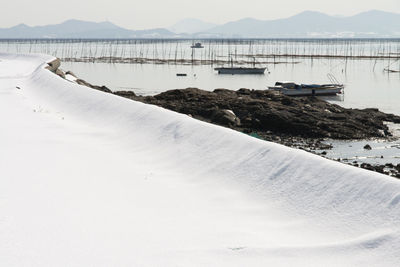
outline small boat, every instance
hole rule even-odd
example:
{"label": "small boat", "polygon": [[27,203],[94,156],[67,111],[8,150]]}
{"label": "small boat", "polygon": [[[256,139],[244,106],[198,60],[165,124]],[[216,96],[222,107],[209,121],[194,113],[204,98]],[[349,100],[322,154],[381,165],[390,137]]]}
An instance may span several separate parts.
{"label": "small boat", "polygon": [[192,45],[191,48],[204,48],[204,45],[203,47],[201,43],[196,43]]}
{"label": "small boat", "polygon": [[233,65],[233,61],[231,58],[231,66],[229,67],[220,67],[214,68],[218,73],[219,74],[233,74],[231,75],[238,74],[264,74],[266,67],[261,67],[259,68],[255,67],[255,62],[253,63],[253,67],[234,67]]}
{"label": "small boat", "polygon": [[188,76],[187,75],[186,73],[177,73],[176,76],[182,76],[180,77],[184,76]]}
{"label": "small boat", "polygon": [[254,68],[248,67],[250,68],[242,67],[221,67],[213,69],[219,72],[217,73],[220,74],[260,74],[264,74],[266,68]]}
{"label": "small boat", "polygon": [[335,95],[343,93],[344,88],[344,84],[297,84],[293,82],[276,82],[274,87],[267,87],[271,90],[275,90],[285,95],[292,96],[322,96]]}
{"label": "small boat", "polygon": [[385,68],[384,71],[390,73],[400,73],[400,70],[396,70]]}

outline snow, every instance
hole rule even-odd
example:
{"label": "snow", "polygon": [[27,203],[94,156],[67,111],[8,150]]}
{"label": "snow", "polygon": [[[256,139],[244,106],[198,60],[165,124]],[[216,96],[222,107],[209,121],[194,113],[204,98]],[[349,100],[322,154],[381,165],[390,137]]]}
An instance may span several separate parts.
{"label": "snow", "polygon": [[263,141],[225,128],[209,124],[157,107],[136,102],[81,86],[63,79],[44,69],[52,57],[43,55],[18,55],[0,54],[0,266],[397,266],[400,259],[400,181],[389,177],[324,159],[306,152]]}
{"label": "snow", "polygon": [[66,74],[65,77],[65,79],[72,82],[76,82],[77,78],[74,76],[70,74]]}

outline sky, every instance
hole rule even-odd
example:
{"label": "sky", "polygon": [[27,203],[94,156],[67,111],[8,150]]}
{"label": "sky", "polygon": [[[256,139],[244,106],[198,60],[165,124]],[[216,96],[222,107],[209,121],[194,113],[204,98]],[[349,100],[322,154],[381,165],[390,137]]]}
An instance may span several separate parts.
{"label": "sky", "polygon": [[283,18],[291,16],[306,10],[318,11],[331,15],[337,15],[348,16],[374,9],[392,12],[400,13],[400,0],[337,0],[333,1],[321,0],[249,0],[243,1],[221,0],[114,0],[71,0],[65,1],[43,0],[16,0],[7,2],[7,7],[0,9],[0,28],[10,27],[22,23],[32,26],[52,24],[57,24],[69,19],[75,19],[99,22],[108,21],[129,29],[145,29],[161,27],[166,28],[185,18],[197,18],[209,22],[220,24],[248,17],[265,20]]}

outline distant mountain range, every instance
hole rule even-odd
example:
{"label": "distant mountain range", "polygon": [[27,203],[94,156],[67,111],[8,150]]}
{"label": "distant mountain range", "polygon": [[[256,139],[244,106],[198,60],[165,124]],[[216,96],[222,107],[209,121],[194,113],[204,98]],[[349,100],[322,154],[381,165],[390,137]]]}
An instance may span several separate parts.
{"label": "distant mountain range", "polygon": [[76,20],[69,20],[59,24],[54,25],[38,26],[32,27],[22,24],[10,28],[0,29],[0,38],[76,38],[109,38],[113,39],[122,38],[168,38],[177,35],[165,29],[135,30],[130,30],[117,26],[110,22],[102,22],[98,23]]}
{"label": "distant mountain range", "polygon": [[322,13],[310,11],[306,11],[291,17],[283,19],[265,21],[248,18],[218,26],[205,32],[204,34],[228,37],[240,37],[263,38],[267,37],[272,38],[301,38],[354,37],[400,37],[400,14],[373,10],[348,17],[334,17]]}
{"label": "distant mountain range", "polygon": [[269,20],[260,20],[247,18],[218,25],[195,19],[185,19],[166,29],[133,30],[125,29],[108,22],[99,23],[75,20],[69,20],[61,24],[32,27],[22,24],[9,28],[0,29],[0,38],[97,38],[212,38],[396,38],[400,37],[400,14],[373,10],[348,17],[336,17],[317,12],[307,11],[285,19]]}

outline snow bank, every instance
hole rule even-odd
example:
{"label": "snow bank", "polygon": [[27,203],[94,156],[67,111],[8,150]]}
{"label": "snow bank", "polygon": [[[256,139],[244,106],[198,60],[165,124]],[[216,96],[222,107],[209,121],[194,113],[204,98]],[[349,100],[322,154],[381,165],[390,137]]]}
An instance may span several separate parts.
{"label": "snow bank", "polygon": [[27,55],[21,56],[0,54],[0,118],[2,123],[0,135],[0,184],[0,262],[2,266],[394,266],[400,261],[400,182],[392,178],[324,159],[305,152],[262,141],[231,130],[202,122],[161,108],[132,101],[71,83],[44,69],[51,57],[39,55]]}

